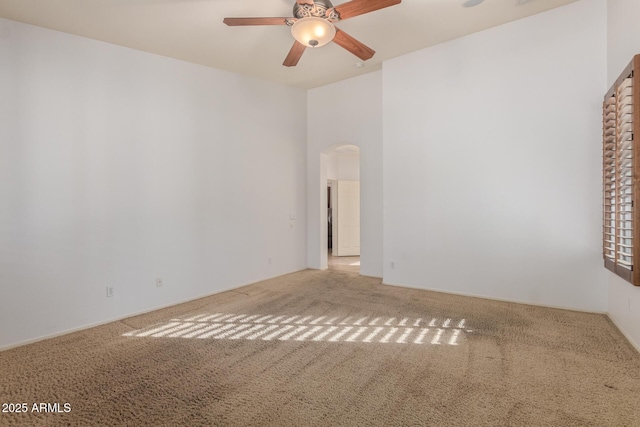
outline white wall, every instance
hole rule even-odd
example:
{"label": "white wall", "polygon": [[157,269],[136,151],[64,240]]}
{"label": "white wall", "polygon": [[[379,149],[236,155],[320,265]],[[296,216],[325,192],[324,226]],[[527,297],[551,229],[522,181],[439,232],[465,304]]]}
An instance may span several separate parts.
{"label": "white wall", "polygon": [[607,297],[601,253],[601,101],[606,79],[606,4],[598,0],[585,0],[385,62],[383,67],[384,165],[384,282],[530,303],[605,312]]}
{"label": "white wall", "polygon": [[[612,85],[621,72],[636,54],[640,54],[640,26],[637,19],[640,15],[640,3],[636,0],[609,0],[607,9],[608,23],[607,49],[608,55],[608,88]],[[611,318],[640,351],[640,287],[634,287],[614,274],[607,272],[609,301],[608,311]]]}
{"label": "white wall", "polygon": [[378,71],[333,84],[314,89],[308,91],[307,153],[308,159],[308,264],[310,268],[327,268],[326,185],[327,155],[322,152],[336,144],[356,144],[360,149],[361,215],[361,274],[376,277],[382,277],[382,73]]}
{"label": "white wall", "polygon": [[[190,299],[306,267],[306,96],[305,91],[18,23],[0,19],[0,296],[0,348]],[[116,296],[106,299],[105,286],[114,286]],[[155,277],[163,277],[165,287],[155,288]],[[297,215],[296,221],[289,221],[290,212]]]}

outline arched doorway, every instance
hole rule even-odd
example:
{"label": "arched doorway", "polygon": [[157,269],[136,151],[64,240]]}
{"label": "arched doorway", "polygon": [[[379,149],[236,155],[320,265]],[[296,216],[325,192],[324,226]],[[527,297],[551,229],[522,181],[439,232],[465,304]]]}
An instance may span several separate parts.
{"label": "arched doorway", "polygon": [[320,206],[326,207],[320,219],[326,226],[326,232],[321,241],[327,257],[327,267],[332,270],[360,273],[360,150],[358,146],[351,144],[336,144],[323,151],[321,165],[321,176],[326,177],[326,194],[321,194],[321,201]]}

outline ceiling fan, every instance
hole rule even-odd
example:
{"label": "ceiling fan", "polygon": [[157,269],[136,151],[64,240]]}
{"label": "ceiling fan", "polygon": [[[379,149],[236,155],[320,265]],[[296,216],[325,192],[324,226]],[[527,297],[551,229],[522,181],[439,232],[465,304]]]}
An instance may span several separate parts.
{"label": "ceiling fan", "polygon": [[296,65],[307,47],[320,47],[332,41],[364,61],[373,57],[375,51],[336,27],[333,23],[401,3],[402,0],[352,0],[334,7],[330,0],[296,0],[293,9],[293,17],[224,18],[223,22],[230,26],[273,25],[286,25],[291,27],[291,31],[295,41],[283,63],[284,66],[291,67]]}

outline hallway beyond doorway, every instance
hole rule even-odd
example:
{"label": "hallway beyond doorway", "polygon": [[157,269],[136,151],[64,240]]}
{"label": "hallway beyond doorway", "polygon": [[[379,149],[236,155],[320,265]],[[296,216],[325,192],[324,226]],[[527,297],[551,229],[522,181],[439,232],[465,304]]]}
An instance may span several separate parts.
{"label": "hallway beyond doorway", "polygon": [[345,271],[359,273],[360,271],[360,256],[345,256],[339,257],[331,255],[331,249],[328,252],[328,270]]}

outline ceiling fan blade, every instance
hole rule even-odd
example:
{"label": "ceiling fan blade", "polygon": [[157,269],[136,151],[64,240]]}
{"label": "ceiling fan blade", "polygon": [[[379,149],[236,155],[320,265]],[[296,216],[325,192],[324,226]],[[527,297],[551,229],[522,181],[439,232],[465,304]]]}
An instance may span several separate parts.
{"label": "ceiling fan blade", "polygon": [[283,63],[283,65],[289,67],[296,66],[299,60],[304,52],[306,48],[305,46],[297,41],[294,41],[294,43]]}
{"label": "ceiling fan blade", "polygon": [[336,33],[333,42],[334,42],[362,60],[367,60],[374,56],[375,51],[341,30],[336,27]]}
{"label": "ceiling fan blade", "polygon": [[229,26],[241,26],[264,25],[286,25],[286,21],[292,18],[280,17],[263,17],[259,18],[224,18],[223,22]]}
{"label": "ceiling fan blade", "polygon": [[334,7],[334,10],[338,12],[341,20],[347,19],[353,17],[374,11],[381,9],[401,3],[402,0],[353,0]]}

